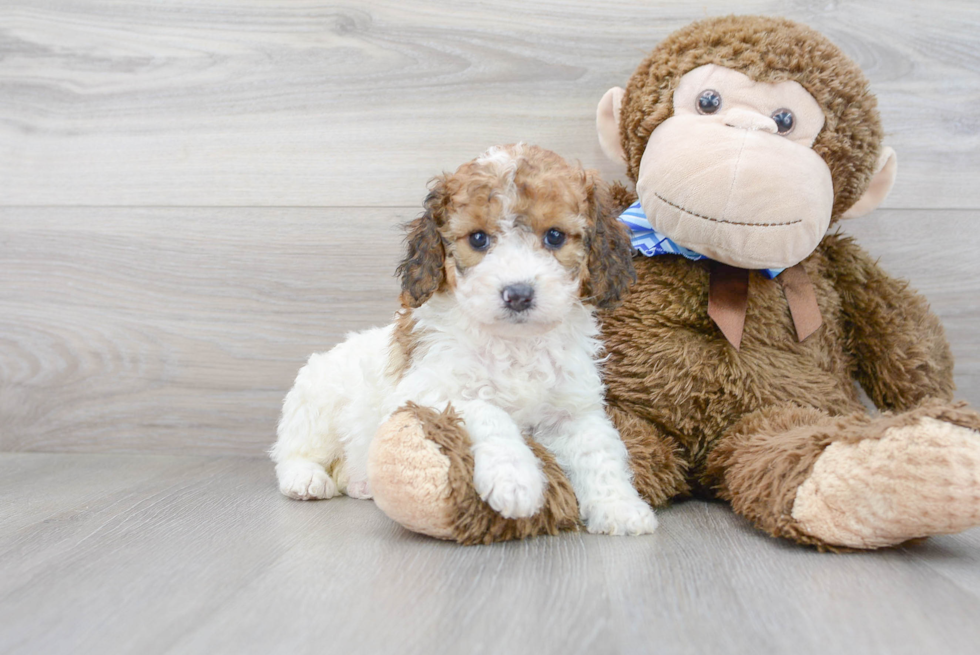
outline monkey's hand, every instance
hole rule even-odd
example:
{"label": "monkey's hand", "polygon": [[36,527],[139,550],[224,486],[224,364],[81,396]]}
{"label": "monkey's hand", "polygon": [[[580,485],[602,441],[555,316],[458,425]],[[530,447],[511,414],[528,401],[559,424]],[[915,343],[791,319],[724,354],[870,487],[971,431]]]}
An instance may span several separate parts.
{"label": "monkey's hand", "polygon": [[822,247],[830,262],[830,270],[836,273],[835,285],[841,297],[846,343],[856,357],[858,366],[856,377],[877,407],[884,410],[906,410],[917,406],[929,397],[951,401],[954,386],[952,377],[953,361],[941,322],[930,310],[925,299],[901,281],[887,275],[850,237],[832,235],[825,238]]}

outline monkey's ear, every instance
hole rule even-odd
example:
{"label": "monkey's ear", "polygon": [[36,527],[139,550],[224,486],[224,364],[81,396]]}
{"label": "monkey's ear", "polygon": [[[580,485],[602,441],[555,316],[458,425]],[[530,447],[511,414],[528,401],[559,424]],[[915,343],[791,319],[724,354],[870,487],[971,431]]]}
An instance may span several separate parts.
{"label": "monkey's ear", "polygon": [[621,142],[619,122],[622,102],[625,92],[622,87],[614,87],[607,91],[598,104],[596,116],[598,137],[601,148],[608,158],[614,162],[626,165],[626,155]]}
{"label": "monkey's ear", "polygon": [[885,198],[893,186],[897,173],[897,155],[891,147],[884,146],[880,154],[874,174],[867,190],[841,217],[845,219],[863,216],[874,210]]}
{"label": "monkey's ear", "polygon": [[617,304],[625,294],[631,284],[637,280],[632,261],[633,250],[627,228],[618,218],[618,212],[613,211],[607,186],[591,171],[586,174],[589,187],[589,200],[594,229],[588,241],[588,255],[586,276],[583,282],[582,294],[586,301],[601,309],[611,308]]}
{"label": "monkey's ear", "polygon": [[408,234],[406,238],[407,251],[395,274],[400,277],[402,290],[401,299],[403,305],[416,308],[428,300],[445,282],[445,249],[439,227],[444,224],[448,194],[446,190],[446,177],[442,176],[433,180],[430,192],[424,202],[425,213],[407,225]]}

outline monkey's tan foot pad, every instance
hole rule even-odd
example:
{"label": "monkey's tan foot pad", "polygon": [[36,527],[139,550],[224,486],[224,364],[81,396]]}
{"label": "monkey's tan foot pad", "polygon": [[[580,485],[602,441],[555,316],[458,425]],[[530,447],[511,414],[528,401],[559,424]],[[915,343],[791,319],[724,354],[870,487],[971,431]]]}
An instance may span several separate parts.
{"label": "monkey's tan foot pad", "polygon": [[425,425],[411,407],[395,413],[377,432],[370,446],[368,466],[369,484],[373,492],[376,505],[393,520],[410,530],[442,539],[452,539],[454,510],[449,479],[451,462],[435,442],[426,438]]}
{"label": "monkey's tan foot pad", "polygon": [[377,505],[384,513],[407,529],[441,539],[453,540],[466,545],[525,538],[579,527],[578,508],[571,486],[549,453],[534,442],[528,443],[539,458],[548,481],[543,509],[530,518],[504,519],[480,498],[473,485],[473,458],[470,439],[461,420],[450,407],[443,413],[410,403],[394,414],[377,432],[370,447],[368,466],[369,483]]}
{"label": "monkey's tan foot pad", "polygon": [[980,524],[980,432],[932,418],[922,418],[911,425],[888,428],[879,439],[867,439],[854,443],[837,442],[828,446],[816,462],[810,476],[798,489],[792,515],[805,532],[829,544],[864,549],[892,546],[916,538],[959,532]]}

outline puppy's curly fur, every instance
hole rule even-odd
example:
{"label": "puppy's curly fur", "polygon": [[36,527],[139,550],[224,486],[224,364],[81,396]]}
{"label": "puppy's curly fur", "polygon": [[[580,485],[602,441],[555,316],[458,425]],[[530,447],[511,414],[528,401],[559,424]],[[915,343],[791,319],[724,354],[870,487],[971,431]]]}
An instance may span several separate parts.
{"label": "puppy's curly fur", "polygon": [[547,449],[569,478],[585,525],[594,532],[643,534],[656,528],[655,516],[631,484],[626,450],[605,410],[597,358],[600,348],[595,310],[615,305],[635,277],[628,236],[609,211],[609,192],[594,173],[571,166],[549,150],[518,144],[494,148],[450,174],[436,178],[424,203],[425,212],[408,226],[407,255],[396,271],[402,283],[402,308],[392,325],[354,335],[328,353],[313,355],[286,398],[273,453],[282,493],[298,499],[328,498],[341,492],[368,498],[367,449],[376,431],[388,416],[407,404],[458,414],[472,443],[474,486],[481,498],[506,519],[533,516],[545,502],[546,477],[526,438]]}

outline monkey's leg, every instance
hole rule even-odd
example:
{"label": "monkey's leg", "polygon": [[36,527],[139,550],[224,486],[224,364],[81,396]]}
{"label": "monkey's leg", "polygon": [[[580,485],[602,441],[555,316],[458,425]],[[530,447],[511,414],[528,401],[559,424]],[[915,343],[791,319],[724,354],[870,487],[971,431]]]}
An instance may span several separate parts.
{"label": "monkey's leg", "polygon": [[896,545],[915,538],[955,533],[980,524],[980,415],[962,406],[933,400],[907,412],[871,417],[862,413],[835,417],[811,408],[780,406],[747,415],[725,435],[709,456],[705,480],[717,488],[721,497],[730,501],[734,510],[768,533],[824,548],[852,548],[869,549]]}
{"label": "monkey's leg", "polygon": [[607,410],[611,420],[619,431],[628,453],[630,466],[633,474],[632,483],[644,500],[654,507],[662,506],[673,498],[689,495],[690,489],[687,479],[688,464],[682,457],[679,446],[671,440],[655,425],[617,407],[610,406]]}
{"label": "monkey's leg", "polygon": [[541,534],[555,534],[559,531],[579,527],[579,513],[573,490],[564,474],[547,450],[530,440],[529,445],[540,460],[548,483],[543,507],[532,517],[506,520],[481,499],[473,484],[474,464],[470,439],[461,420],[451,408],[443,413],[410,403],[397,412],[381,427],[371,443],[368,462],[369,483],[377,506],[391,518],[409,530],[467,545],[524,538]]}

